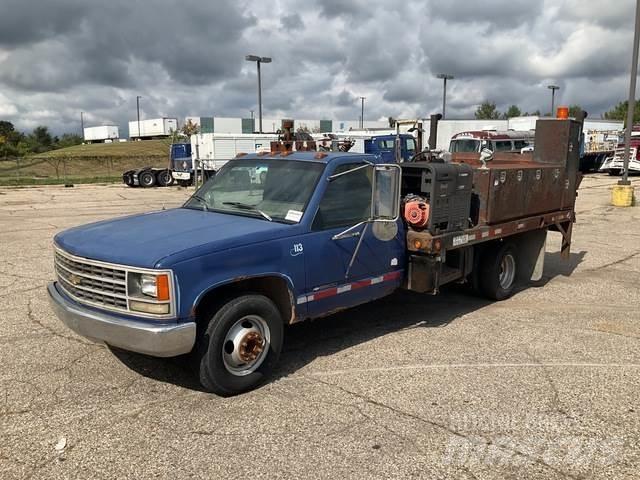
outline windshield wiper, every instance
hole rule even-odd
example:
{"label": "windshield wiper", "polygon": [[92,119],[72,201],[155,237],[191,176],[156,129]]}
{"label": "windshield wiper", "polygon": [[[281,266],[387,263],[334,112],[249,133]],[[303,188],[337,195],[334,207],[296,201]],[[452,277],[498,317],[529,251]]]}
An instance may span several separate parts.
{"label": "windshield wiper", "polygon": [[208,208],[207,201],[202,197],[196,194],[194,194],[190,197],[198,200],[199,200],[203,207],[203,210],[208,212]]}
{"label": "windshield wiper", "polygon": [[267,214],[254,206],[240,202],[223,202],[223,205],[229,205],[234,206],[240,209],[256,212],[269,221],[273,221],[272,217],[271,217]]}

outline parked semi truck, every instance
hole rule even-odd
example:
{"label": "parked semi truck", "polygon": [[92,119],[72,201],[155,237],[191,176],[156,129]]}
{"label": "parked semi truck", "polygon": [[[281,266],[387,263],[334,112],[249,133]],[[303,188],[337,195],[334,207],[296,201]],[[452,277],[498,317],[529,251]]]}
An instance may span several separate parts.
{"label": "parked semi truck", "polygon": [[[561,233],[561,257],[569,256],[577,190],[580,180],[578,147],[581,124],[572,120],[540,119],[537,125],[534,152],[517,156],[502,152],[454,153],[451,162],[384,163],[379,156],[359,153],[294,151],[281,146],[269,152],[241,155],[228,162],[180,208],[98,222],[60,232],[54,239],[56,281],[48,285],[48,293],[57,316],[73,331],[90,339],[130,351],[162,357],[188,354],[203,388],[224,396],[248,391],[268,378],[279,357],[288,324],[317,318],[389,295],[400,288],[434,295],[448,283],[469,283],[489,299],[502,300],[513,295],[517,286],[542,279],[547,231]],[[266,171],[264,181],[254,181],[251,171]]]}
{"label": "parked semi truck", "polygon": [[191,184],[190,177],[179,178],[174,175],[175,170],[181,171],[190,169],[192,161],[191,154],[191,143],[174,143],[169,146],[169,161],[167,168],[159,168],[150,166],[129,170],[123,173],[123,183],[131,187],[142,187],[147,188],[157,186],[163,187],[173,185],[175,180],[184,187]]}

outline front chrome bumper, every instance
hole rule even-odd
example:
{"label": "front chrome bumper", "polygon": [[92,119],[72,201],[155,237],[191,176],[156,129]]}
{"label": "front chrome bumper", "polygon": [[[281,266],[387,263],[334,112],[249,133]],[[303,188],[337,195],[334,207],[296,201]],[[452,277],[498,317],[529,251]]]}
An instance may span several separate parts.
{"label": "front chrome bumper", "polygon": [[96,342],[103,343],[126,350],[159,357],[172,357],[190,352],[194,346],[196,333],[196,322],[165,324],[154,325],[149,323],[127,320],[113,315],[97,312],[87,309],[76,303],[66,299],[58,290],[56,282],[52,282],[47,287],[52,307],[57,315],[65,325],[78,334]]}

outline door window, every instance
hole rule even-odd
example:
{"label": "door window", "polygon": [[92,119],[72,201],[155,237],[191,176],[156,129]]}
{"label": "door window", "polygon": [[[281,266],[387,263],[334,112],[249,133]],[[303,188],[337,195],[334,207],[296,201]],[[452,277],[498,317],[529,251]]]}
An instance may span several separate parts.
{"label": "door window", "polygon": [[[361,168],[361,169],[336,177],[329,183],[321,201],[312,226],[313,230],[323,230],[341,227],[348,227],[369,219],[371,214],[372,182],[372,168]],[[334,174],[346,172],[365,164],[348,164],[337,167]]]}

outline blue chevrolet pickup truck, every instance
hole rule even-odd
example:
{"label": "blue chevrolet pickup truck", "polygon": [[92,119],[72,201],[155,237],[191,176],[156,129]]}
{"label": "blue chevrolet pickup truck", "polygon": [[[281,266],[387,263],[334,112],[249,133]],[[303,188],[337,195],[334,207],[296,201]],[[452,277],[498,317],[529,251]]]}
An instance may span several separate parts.
{"label": "blue chevrolet pickup truck", "polygon": [[[380,156],[352,153],[294,152],[242,155],[230,161],[180,208],[123,217],[69,229],[54,236],[55,280],[47,288],[56,314],[71,329],[87,338],[134,352],[163,357],[189,354],[203,387],[220,395],[234,395],[254,388],[266,378],[279,358],[286,324],[320,317],[382,297],[400,288],[435,294],[447,282],[469,282],[489,298],[500,300],[511,296],[518,281],[541,279],[547,230],[556,230],[563,235],[562,252],[568,255],[577,185],[577,149],[571,148],[578,131],[568,122],[540,126],[536,157],[496,159],[465,159],[453,163],[415,162],[407,164],[385,164]],[[564,141],[564,154],[557,152]]]}
{"label": "blue chevrolet pickup truck", "polygon": [[[84,336],[127,350],[158,356],[175,356],[193,351],[198,358],[200,380],[206,388],[223,395],[244,391],[255,386],[276,362],[283,341],[283,325],[321,316],[389,294],[400,285],[405,257],[404,237],[395,233],[404,227],[397,213],[399,166],[377,164],[378,156],[303,152],[281,157],[249,155],[231,161],[180,208],[104,221],[71,229],[57,235],[54,240],[56,281],[47,287],[58,315],[71,329]],[[252,170],[267,171],[264,183],[254,183]],[[360,229],[372,220],[384,237]],[[357,245],[360,253],[351,261]]]}

